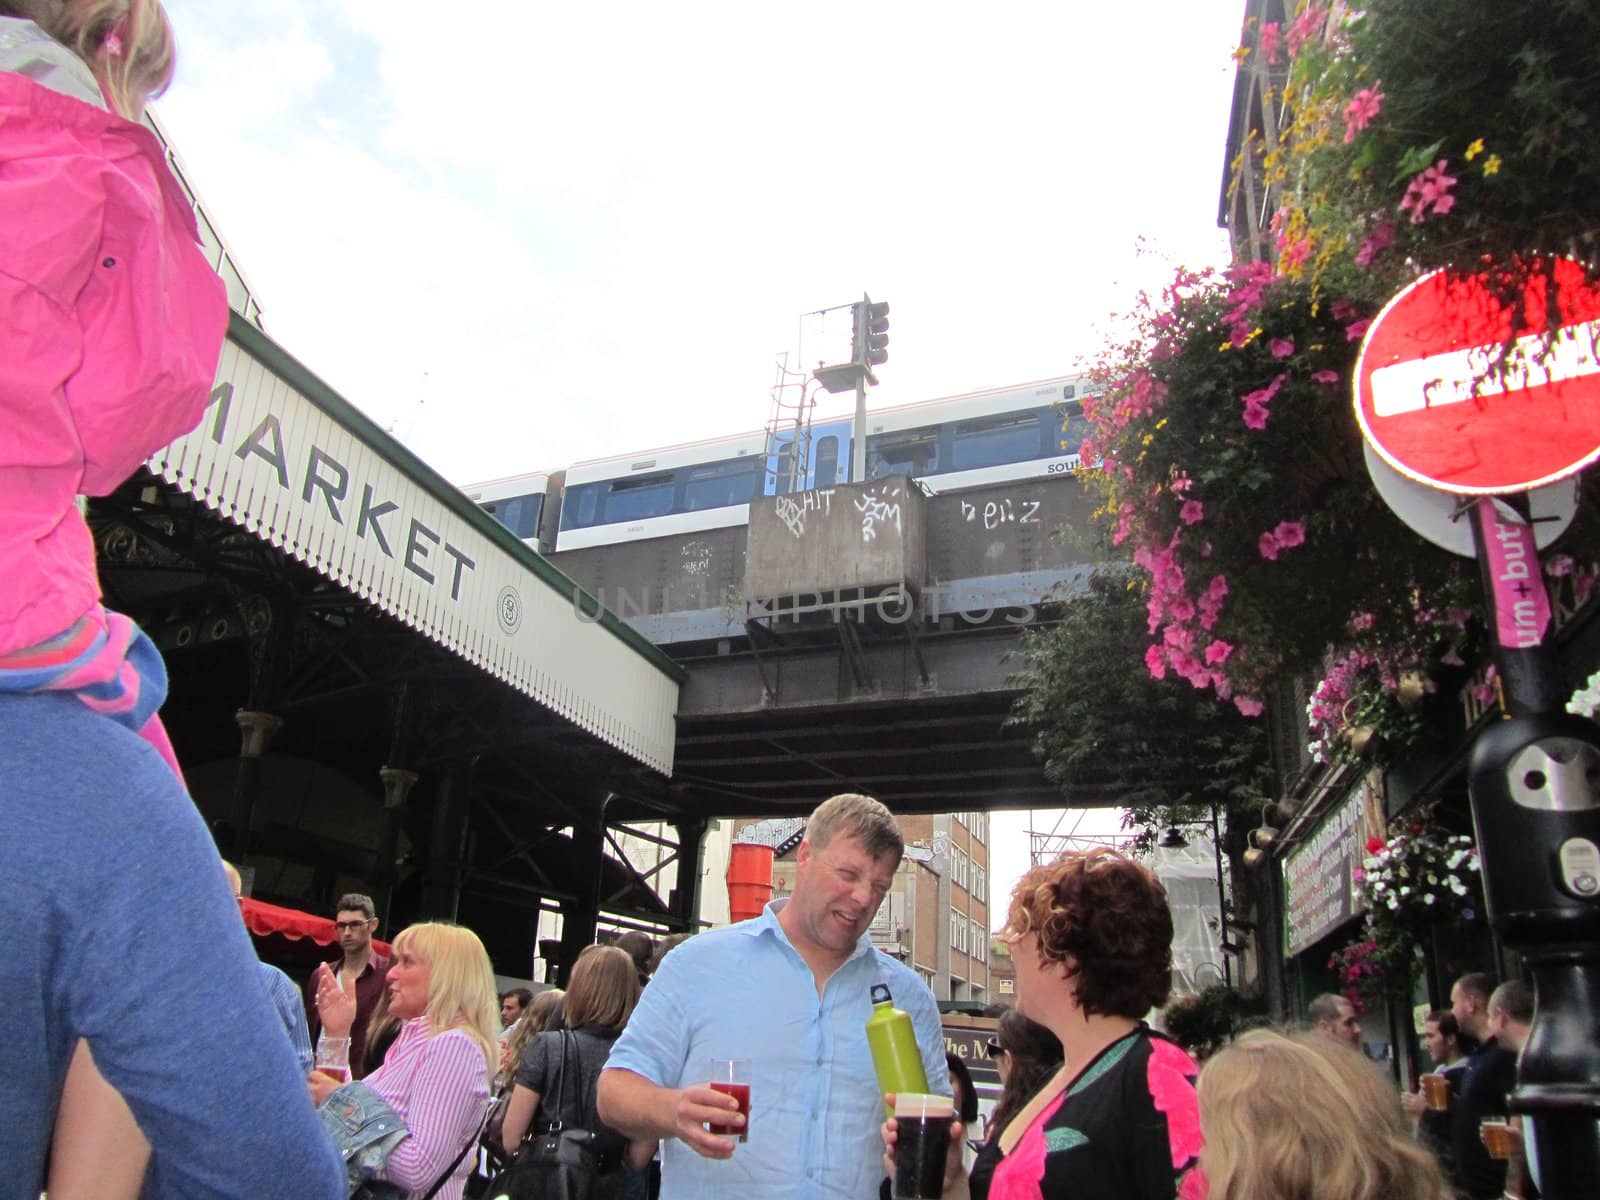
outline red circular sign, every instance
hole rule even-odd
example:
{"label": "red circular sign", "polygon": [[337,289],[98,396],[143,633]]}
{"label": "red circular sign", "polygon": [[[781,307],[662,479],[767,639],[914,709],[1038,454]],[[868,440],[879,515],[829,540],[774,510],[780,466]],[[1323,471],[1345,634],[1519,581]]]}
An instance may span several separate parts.
{"label": "red circular sign", "polygon": [[[1530,270],[1518,305],[1507,304],[1482,277],[1441,270],[1422,277],[1395,296],[1372,323],[1363,342],[1354,380],[1356,413],[1364,436],[1382,458],[1411,479],[1448,491],[1467,494],[1495,494],[1529,490],[1570,475],[1600,457],[1600,287],[1588,282],[1581,264],[1560,258],[1549,272]],[[1553,285],[1562,326],[1553,333],[1547,329]]]}

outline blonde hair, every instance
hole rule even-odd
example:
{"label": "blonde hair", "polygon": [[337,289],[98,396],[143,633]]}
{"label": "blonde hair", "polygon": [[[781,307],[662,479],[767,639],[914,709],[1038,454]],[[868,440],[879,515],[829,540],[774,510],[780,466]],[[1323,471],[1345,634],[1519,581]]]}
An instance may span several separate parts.
{"label": "blonde hair", "polygon": [[504,1068],[500,1074],[501,1086],[510,1086],[528,1043],[541,1032],[556,1027],[550,1019],[565,995],[563,989],[549,988],[536,995],[517,1024],[515,1031],[508,1042]]}
{"label": "blonde hair", "polygon": [[476,934],[464,927],[441,922],[415,924],[401,931],[392,942],[396,955],[407,950],[429,966],[429,984],[425,1015],[433,1035],[454,1027],[461,1029],[478,1042],[484,1052],[487,1072],[492,1076],[498,1065],[499,1006],[494,975],[488,955]]}
{"label": "blonde hair", "polygon": [[1413,1140],[1393,1089],[1357,1051],[1313,1034],[1285,1035],[1260,1029],[1246,1034],[1210,1059],[1201,1072],[1197,1089],[1204,1144],[1200,1164],[1209,1185],[1209,1200],[1296,1200],[1313,1195],[1323,1200],[1449,1200],[1452,1195],[1431,1155]]}
{"label": "blonde hair", "polygon": [[[11,0],[1,6],[34,21],[50,36],[76,53],[89,67],[114,111],[130,120],[139,120],[148,101],[163,93],[171,83],[176,63],[176,48],[170,22],[159,0]],[[116,53],[107,44],[113,33],[121,47]]]}
{"label": "blonde hair", "polygon": [[631,956],[615,946],[590,945],[580,953],[568,982],[565,1001],[565,1025],[574,1029],[587,1024],[609,1029],[621,1029],[631,1015],[640,995],[637,967]]}

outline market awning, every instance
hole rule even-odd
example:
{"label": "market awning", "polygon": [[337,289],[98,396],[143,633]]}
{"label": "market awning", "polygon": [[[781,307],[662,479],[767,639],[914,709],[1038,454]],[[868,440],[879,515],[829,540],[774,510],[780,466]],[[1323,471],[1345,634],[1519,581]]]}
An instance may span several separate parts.
{"label": "market awning", "polygon": [[[330,946],[337,943],[338,937],[333,918],[324,917],[242,896],[240,905],[246,926],[250,933],[259,937],[280,935],[292,941],[309,940],[320,946]],[[371,946],[385,956],[391,956],[391,947],[389,943],[374,939]]]}
{"label": "market awning", "polygon": [[666,776],[672,773],[678,691],[684,671],[337,394],[258,329],[234,314],[209,406],[198,428],[159,451],[148,464],[158,476],[329,579],[602,740]]}

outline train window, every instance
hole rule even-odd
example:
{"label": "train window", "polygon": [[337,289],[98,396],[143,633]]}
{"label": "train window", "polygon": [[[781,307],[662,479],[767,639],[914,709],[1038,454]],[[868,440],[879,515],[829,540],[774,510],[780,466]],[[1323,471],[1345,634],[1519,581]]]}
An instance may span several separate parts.
{"label": "train window", "polygon": [[607,524],[641,519],[665,514],[672,509],[674,487],[672,474],[613,481],[609,486],[604,505],[602,520]]}
{"label": "train window", "polygon": [[754,495],[757,461],[753,457],[733,461],[692,468],[687,472],[684,485],[683,508],[688,512],[749,503]]}
{"label": "train window", "polygon": [[521,539],[528,539],[536,536],[544,498],[542,494],[537,493],[489,502],[484,507],[489,510],[500,523]]}
{"label": "train window", "polygon": [[927,427],[919,429],[869,437],[867,448],[867,474],[870,479],[899,474],[907,474],[918,477],[940,471],[938,455],[938,431],[936,427]]}
{"label": "train window", "polygon": [[814,468],[813,475],[813,486],[817,488],[825,488],[834,486],[838,469],[839,445],[840,439],[836,436],[828,436],[817,439],[813,455]]}
{"label": "train window", "polygon": [[560,528],[564,530],[589,527],[596,523],[599,499],[606,486],[601,482],[567,487],[563,498],[560,513]]}
{"label": "train window", "polygon": [[1076,394],[1076,385],[1072,384],[1062,386],[1062,399],[1066,400],[1070,400],[1074,398]]}
{"label": "train window", "polygon": [[955,428],[953,442],[953,469],[964,470],[1027,461],[1041,456],[1041,431],[1038,413],[1005,415],[960,423]]}

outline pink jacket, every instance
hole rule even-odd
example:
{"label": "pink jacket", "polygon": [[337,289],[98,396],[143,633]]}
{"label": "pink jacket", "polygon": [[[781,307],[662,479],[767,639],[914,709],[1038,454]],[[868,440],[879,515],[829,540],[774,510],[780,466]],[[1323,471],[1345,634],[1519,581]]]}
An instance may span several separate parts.
{"label": "pink jacket", "polygon": [[134,472],[145,457],[198,424],[210,394],[229,315],[224,286],[202,254],[192,210],[151,131],[10,72],[0,71],[0,463],[0,653],[39,644],[61,633],[99,603],[93,542],[74,497],[107,494]]}

